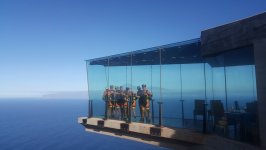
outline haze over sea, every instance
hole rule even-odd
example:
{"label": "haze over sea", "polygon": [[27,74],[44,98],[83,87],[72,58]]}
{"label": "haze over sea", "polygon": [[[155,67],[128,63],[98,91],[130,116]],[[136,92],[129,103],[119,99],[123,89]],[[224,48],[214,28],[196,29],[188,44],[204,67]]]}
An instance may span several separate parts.
{"label": "haze over sea", "polygon": [[57,150],[61,149],[68,150],[78,149],[76,150],[103,149],[130,149],[134,150],[137,149],[164,149],[159,147],[137,142],[94,133],[86,132],[85,131],[83,126],[77,123],[77,119],[78,117],[87,115],[87,101],[75,99],[71,100],[33,99],[0,99],[0,150],[28,150],[32,149],[37,150]]}

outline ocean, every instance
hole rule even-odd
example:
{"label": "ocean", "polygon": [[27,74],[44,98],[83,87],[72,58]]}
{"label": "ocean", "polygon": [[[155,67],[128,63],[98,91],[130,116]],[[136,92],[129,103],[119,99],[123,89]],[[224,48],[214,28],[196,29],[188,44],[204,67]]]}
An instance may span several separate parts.
{"label": "ocean", "polygon": [[77,123],[77,118],[81,116],[86,116],[88,107],[87,106],[88,102],[85,100],[56,100],[34,99],[0,99],[0,150],[75,150],[94,150],[101,149],[105,150],[125,149],[129,150],[142,149],[166,149],[155,146],[137,142],[128,140],[94,133],[86,132],[83,126]]}

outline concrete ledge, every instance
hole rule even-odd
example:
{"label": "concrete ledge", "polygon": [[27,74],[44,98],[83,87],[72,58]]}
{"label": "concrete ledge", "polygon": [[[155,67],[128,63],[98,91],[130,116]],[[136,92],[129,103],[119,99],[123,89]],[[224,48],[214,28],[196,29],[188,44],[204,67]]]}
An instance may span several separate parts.
{"label": "concrete ledge", "polygon": [[84,129],[89,132],[91,132],[105,135],[130,140],[144,143],[156,146],[168,148],[173,149],[184,150],[189,148],[187,147],[191,147],[191,149],[197,149],[195,148],[199,145],[190,144],[192,143],[176,142],[171,142],[164,140],[159,140],[153,137],[141,137],[134,134],[120,134],[112,132],[104,131],[99,131],[89,128]]}
{"label": "concrete ledge", "polygon": [[105,120],[104,123],[104,127],[109,128],[116,129],[120,130],[120,124],[122,123],[126,123],[123,121],[116,120],[112,120],[108,119],[110,120]]}
{"label": "concrete ledge", "polygon": [[97,133],[109,136],[111,136],[124,139],[140,142],[156,146],[168,148],[173,149],[184,150],[189,148],[187,147],[191,147],[191,149],[198,146],[198,145],[191,144],[189,143],[179,142],[171,143],[165,140],[160,140],[150,137],[141,138],[138,136],[130,134],[131,135],[123,134],[119,134],[103,131],[94,131],[96,130],[86,128],[85,130],[89,132]]}
{"label": "concrete ledge", "polygon": [[[183,129],[171,128],[165,127],[161,127],[160,135],[156,136],[159,137],[174,140],[184,141],[187,142],[197,144],[203,144],[204,140],[207,136],[207,135],[202,134],[195,132],[191,130]],[[128,132],[141,134],[151,136],[150,132],[151,128],[155,128],[156,126],[150,124],[138,123],[133,122],[129,124],[128,123],[129,127]],[[121,128],[121,124],[126,124],[126,122],[125,121],[115,120],[104,120],[104,128],[113,130],[113,132],[123,131]],[[79,123],[85,125],[87,129],[88,128],[97,128],[97,124],[99,120],[103,121],[103,119],[99,118],[88,118],[80,117],[78,120]],[[83,123],[85,118],[87,120],[85,124]]]}
{"label": "concrete ledge", "polygon": [[[129,130],[130,131],[126,132],[120,129],[120,124],[127,124],[123,121],[115,120],[104,120],[104,128],[97,127],[98,120],[103,121],[103,119],[99,118],[93,118],[79,117],[78,122],[86,127],[86,131],[112,136],[125,139],[132,140],[153,145],[163,147],[174,149],[203,150],[225,150],[223,149],[230,150],[260,150],[260,148],[255,146],[240,142],[224,138],[216,135],[212,135],[202,134],[191,130],[185,129],[181,129],[164,127],[160,128],[161,130],[161,136],[150,136],[150,128],[156,128],[156,126],[150,124],[138,123],[132,123],[128,124],[129,126]],[[86,120],[86,123],[83,121]]]}

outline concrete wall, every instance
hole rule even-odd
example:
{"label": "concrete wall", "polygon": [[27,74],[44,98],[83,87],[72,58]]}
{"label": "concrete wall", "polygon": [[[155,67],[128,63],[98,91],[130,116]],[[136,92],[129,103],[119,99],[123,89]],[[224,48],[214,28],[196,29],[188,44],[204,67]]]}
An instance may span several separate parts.
{"label": "concrete wall", "polygon": [[266,38],[266,12],[263,13],[246,19],[245,19],[217,27],[203,31],[202,30],[201,37],[201,45],[202,55],[205,56],[215,54],[236,48],[243,47],[243,46],[252,45],[254,39]]}
{"label": "concrete wall", "polygon": [[261,144],[261,149],[266,149],[266,116],[265,118],[266,110],[266,11],[264,13],[242,20],[203,31],[201,35],[201,44],[202,56],[214,55],[230,50],[250,45],[254,46],[254,52],[256,72],[257,92],[258,103],[259,125],[259,129]]}
{"label": "concrete wall", "polygon": [[260,133],[261,147],[264,149],[266,149],[266,116],[265,118],[266,112],[266,38],[264,39],[260,39],[254,40],[254,45],[255,65],[256,69],[257,87],[258,106],[259,122]]}

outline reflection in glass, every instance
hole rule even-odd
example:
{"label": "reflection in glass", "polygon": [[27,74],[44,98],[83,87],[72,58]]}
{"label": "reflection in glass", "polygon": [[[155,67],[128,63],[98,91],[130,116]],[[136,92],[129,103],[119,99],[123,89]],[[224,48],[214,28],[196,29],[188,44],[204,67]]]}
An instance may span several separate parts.
{"label": "reflection in glass", "polygon": [[[201,55],[199,39],[185,43],[179,43],[133,52],[89,61],[88,70],[89,95],[91,99],[95,101],[95,116],[103,117],[106,108],[104,107],[106,103],[102,99],[103,92],[112,85],[116,87],[116,95],[119,95],[119,90],[127,91],[130,95],[125,94],[121,104],[121,99],[115,98],[109,113],[111,119],[125,120],[127,122],[135,122],[150,123],[158,125],[160,116],[158,102],[162,102],[162,125],[181,128],[186,128],[201,131],[205,123],[204,118],[208,118],[205,125],[210,132],[217,132],[219,127],[228,128],[229,137],[235,139],[242,137],[240,130],[242,124],[238,123],[237,125],[232,124],[234,118],[229,116],[236,112],[250,119],[247,114],[252,114],[256,119],[256,102],[257,98],[255,69],[254,64],[253,47],[246,47],[203,58]],[[145,98],[147,104],[144,108],[140,106],[142,100],[137,88],[140,87],[142,92],[142,85],[145,85],[151,94]],[[251,126],[256,126],[258,121],[254,120],[248,121],[254,124],[245,126],[247,130],[252,130]],[[135,104],[131,103],[135,99]],[[232,125],[235,129],[231,130]]]}

